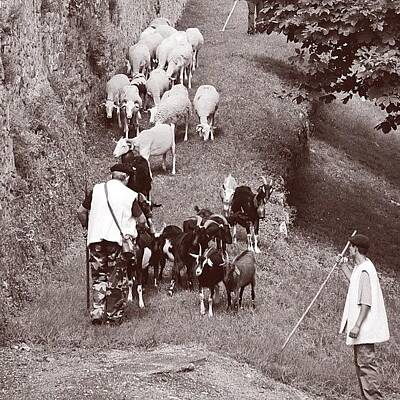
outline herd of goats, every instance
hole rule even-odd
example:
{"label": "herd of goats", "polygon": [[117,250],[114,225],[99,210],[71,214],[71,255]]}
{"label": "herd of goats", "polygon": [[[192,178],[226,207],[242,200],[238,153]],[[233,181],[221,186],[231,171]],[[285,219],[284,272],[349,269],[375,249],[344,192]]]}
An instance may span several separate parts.
{"label": "herd of goats", "polygon": [[[163,155],[162,167],[166,171],[166,155],[170,150],[172,154],[172,174],[176,174],[175,143],[175,125],[185,121],[185,133],[184,140],[188,140],[188,124],[193,108],[199,120],[195,131],[205,140],[214,139],[214,119],[220,95],[213,85],[200,85],[191,104],[188,91],[191,86],[192,76],[198,65],[198,53],[204,42],[203,36],[198,28],[189,28],[185,31],[177,31],[166,18],[157,18],[140,34],[140,40],[129,48],[126,74],[116,74],[106,84],[107,97],[105,102],[106,116],[111,120],[116,113],[118,124],[124,135],[116,144],[114,156],[131,165],[135,171],[134,180],[128,186],[146,197],[151,205],[150,194],[152,175],[149,160],[150,156]],[[173,263],[171,284],[168,293],[172,295],[178,282],[182,286],[181,273],[186,269],[188,287],[193,289],[193,277],[197,277],[200,293],[200,313],[205,314],[204,289],[208,288],[209,317],[213,315],[213,296],[221,281],[225,284],[229,309],[233,295],[234,308],[241,306],[243,290],[247,285],[251,285],[252,305],[255,306],[255,253],[261,252],[258,245],[259,229],[259,220],[265,217],[265,205],[273,191],[273,184],[262,177],[263,182],[254,194],[249,186],[238,186],[231,174],[225,178],[220,194],[223,205],[223,213],[217,215],[206,209],[195,208],[197,215],[183,222],[183,229],[174,225],[163,226],[162,231],[153,235],[151,247],[145,249],[142,264],[146,277],[149,265],[154,268],[154,286],[162,279],[163,269],[168,259]],[[230,261],[226,245],[236,243],[236,224],[243,226],[247,233],[247,249]],[[150,113],[149,123],[155,126],[139,131],[141,112]],[[128,300],[132,299],[132,282],[130,282]],[[144,307],[140,288],[139,306]]]}

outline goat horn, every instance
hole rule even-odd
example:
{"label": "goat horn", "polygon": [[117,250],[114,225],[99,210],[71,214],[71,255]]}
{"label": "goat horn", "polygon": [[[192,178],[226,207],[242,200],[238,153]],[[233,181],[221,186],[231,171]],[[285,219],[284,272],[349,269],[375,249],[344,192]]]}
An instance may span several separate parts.
{"label": "goat horn", "polygon": [[217,217],[221,218],[224,223],[224,224],[228,225],[228,221],[227,220],[223,215],[219,214],[213,214],[208,218]]}
{"label": "goat horn", "polygon": [[196,216],[197,220],[197,226],[200,227],[201,226],[202,218],[200,216]]}
{"label": "goat horn", "polygon": [[263,176],[261,176],[261,178],[263,181],[263,183],[267,185],[267,182],[265,177]]}
{"label": "goat horn", "polygon": [[208,225],[209,227],[211,223],[213,223],[218,225],[218,223],[216,221],[209,219],[205,222],[204,227],[204,228],[208,228]]}

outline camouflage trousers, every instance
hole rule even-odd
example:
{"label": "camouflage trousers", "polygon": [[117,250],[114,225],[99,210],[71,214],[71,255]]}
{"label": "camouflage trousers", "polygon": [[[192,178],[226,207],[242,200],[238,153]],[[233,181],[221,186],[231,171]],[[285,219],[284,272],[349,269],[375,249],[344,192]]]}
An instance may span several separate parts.
{"label": "camouflage trousers", "polygon": [[263,7],[264,5],[264,1],[262,0],[247,0],[248,10],[248,29],[247,33],[252,34],[256,33],[255,32],[255,21],[259,13]]}
{"label": "camouflage trousers", "polygon": [[121,248],[117,243],[105,241],[89,245],[89,258],[92,282],[92,303],[90,315],[92,323],[97,324],[114,322],[117,323],[121,322],[125,313],[128,288],[127,268],[128,262],[121,255]]}

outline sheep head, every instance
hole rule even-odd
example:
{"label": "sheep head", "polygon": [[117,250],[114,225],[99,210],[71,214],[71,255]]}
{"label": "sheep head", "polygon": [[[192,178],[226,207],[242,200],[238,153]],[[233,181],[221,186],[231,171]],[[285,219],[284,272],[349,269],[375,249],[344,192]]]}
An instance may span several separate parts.
{"label": "sheep head", "polygon": [[105,106],[107,118],[110,119],[112,118],[112,116],[114,108],[118,110],[116,111],[119,111],[119,107],[113,100],[107,99],[105,102]]}
{"label": "sheep head", "polygon": [[113,154],[116,159],[124,154],[125,154],[131,150],[131,147],[129,143],[124,137],[120,138],[116,144]]}
{"label": "sheep head", "polygon": [[203,137],[204,141],[208,140],[210,135],[211,130],[211,126],[205,123],[199,123],[196,128],[196,133],[198,133],[200,137]]}

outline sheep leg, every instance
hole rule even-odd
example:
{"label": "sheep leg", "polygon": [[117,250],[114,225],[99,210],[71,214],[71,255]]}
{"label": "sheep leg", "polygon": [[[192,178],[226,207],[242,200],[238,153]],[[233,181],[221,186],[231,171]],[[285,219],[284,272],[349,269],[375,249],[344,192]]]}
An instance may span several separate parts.
{"label": "sheep leg", "polygon": [[201,315],[205,315],[206,310],[205,312],[204,297],[204,290],[205,289],[201,288],[200,295],[200,313]]}
{"label": "sheep leg", "polygon": [[233,239],[232,237],[233,244],[237,244],[237,228],[235,223],[233,226]]}
{"label": "sheep leg", "polygon": [[140,134],[139,133],[139,110],[136,114],[136,123],[135,121],[136,125],[136,135]]}
{"label": "sheep leg", "polygon": [[196,69],[196,51],[195,49],[192,55],[192,70],[195,71]]}
{"label": "sheep leg", "polygon": [[208,316],[211,317],[213,317],[213,302],[214,288],[210,288],[209,291],[209,299],[208,297],[209,309]]}
{"label": "sheep leg", "polygon": [[171,149],[172,159],[172,169],[171,174],[174,175],[176,174],[176,157],[175,144],[175,140]]}
{"label": "sheep leg", "polygon": [[162,162],[162,168],[165,172],[167,170],[166,163],[166,153],[165,153],[161,156],[163,157]]}
{"label": "sheep leg", "polygon": [[180,72],[180,83],[183,84],[184,84],[184,76],[185,68],[183,67],[181,67]]}
{"label": "sheep leg", "polygon": [[191,64],[188,68],[188,88],[192,88],[191,79],[192,81],[192,67]]}
{"label": "sheep leg", "polygon": [[187,114],[185,118],[185,132],[184,141],[187,141],[188,139],[188,114]]}
{"label": "sheep leg", "polygon": [[252,304],[252,308],[254,309],[256,308],[255,301],[255,279],[253,276],[253,279],[251,283],[251,292]]}
{"label": "sheep leg", "polygon": [[211,116],[210,128],[211,140],[214,140],[214,119],[215,113],[212,113]]}
{"label": "sheep leg", "polygon": [[117,116],[118,126],[121,130],[122,127],[121,120],[120,111],[118,107],[117,109]]}
{"label": "sheep leg", "polygon": [[185,117],[185,135],[184,140],[188,140],[188,135],[189,119],[189,112],[188,112]]}

